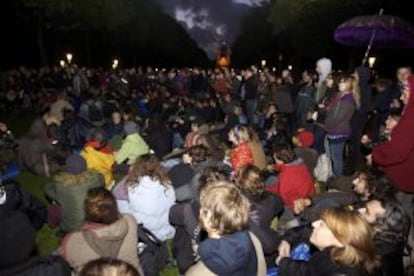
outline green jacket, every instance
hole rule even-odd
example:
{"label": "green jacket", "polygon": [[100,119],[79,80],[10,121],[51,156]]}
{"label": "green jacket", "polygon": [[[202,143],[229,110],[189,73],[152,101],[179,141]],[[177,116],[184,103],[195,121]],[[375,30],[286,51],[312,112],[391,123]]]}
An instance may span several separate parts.
{"label": "green jacket", "polygon": [[93,170],[88,170],[79,175],[75,175],[63,172],[54,177],[54,182],[47,184],[45,188],[46,196],[60,204],[61,208],[61,216],[60,227],[62,231],[67,232],[75,231],[80,229],[84,222],[85,216],[84,203],[89,189],[97,187],[104,187],[104,179],[101,174]]}
{"label": "green jacket", "polygon": [[138,157],[142,155],[147,154],[149,151],[149,147],[142,137],[139,134],[135,133],[129,135],[123,140],[122,145],[119,151],[113,153],[115,157],[117,165],[118,164],[120,164],[127,160],[129,165],[133,164]]}

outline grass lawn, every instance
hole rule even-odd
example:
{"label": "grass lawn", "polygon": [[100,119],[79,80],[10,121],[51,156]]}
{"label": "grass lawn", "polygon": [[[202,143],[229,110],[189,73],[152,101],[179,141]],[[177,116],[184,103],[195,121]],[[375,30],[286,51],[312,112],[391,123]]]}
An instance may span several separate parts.
{"label": "grass lawn", "polygon": [[[23,170],[16,179],[16,180],[24,190],[34,195],[43,201],[46,202],[44,195],[44,186],[51,180],[45,177],[37,176]],[[55,234],[56,230],[50,228],[45,224],[42,229],[37,233],[36,242],[39,254],[46,255],[57,249],[59,245],[59,240]],[[14,134],[16,138],[17,138],[27,131],[30,125],[31,121],[35,119],[34,114],[23,114],[21,115],[17,115],[5,117],[2,117],[0,121],[6,123],[8,127]],[[161,272],[161,276],[172,276],[179,275],[178,270],[174,267],[168,267]],[[171,243],[169,243],[169,248],[171,248]]]}

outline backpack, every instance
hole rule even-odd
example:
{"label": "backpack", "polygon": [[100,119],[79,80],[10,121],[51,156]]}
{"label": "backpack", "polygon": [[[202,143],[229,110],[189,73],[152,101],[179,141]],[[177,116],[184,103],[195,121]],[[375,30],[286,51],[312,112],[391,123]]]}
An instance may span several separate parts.
{"label": "backpack", "polygon": [[47,256],[34,257],[23,263],[11,268],[5,269],[0,268],[0,275],[7,276],[71,276],[71,270],[69,264],[61,257],[57,255],[49,255]]}
{"label": "backpack", "polygon": [[168,250],[166,242],[160,241],[150,230],[145,227],[140,223],[137,228],[138,241],[138,247],[139,259],[145,276],[156,276],[160,275],[161,270],[165,268],[169,261]]}
{"label": "backpack", "polygon": [[88,103],[88,117],[91,122],[99,122],[103,121],[104,118],[102,110],[97,106],[96,102],[92,102],[94,103]]}
{"label": "backpack", "polygon": [[326,182],[333,174],[332,165],[331,160],[328,154],[324,153],[318,157],[318,158],[316,166],[314,169],[314,175],[317,180],[322,182]]}

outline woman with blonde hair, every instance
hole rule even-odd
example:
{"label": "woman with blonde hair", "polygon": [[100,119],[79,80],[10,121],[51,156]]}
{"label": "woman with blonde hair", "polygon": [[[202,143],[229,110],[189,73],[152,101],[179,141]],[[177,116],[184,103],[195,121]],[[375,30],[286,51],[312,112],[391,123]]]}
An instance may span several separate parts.
{"label": "woman with blonde hair", "polygon": [[173,237],[175,233],[174,227],[170,226],[168,217],[170,208],[175,202],[175,197],[174,190],[171,184],[170,178],[155,155],[149,154],[145,154],[138,158],[132,168],[126,180],[127,190],[127,200],[117,200],[118,206],[121,213],[128,213],[134,216],[138,223],[141,223],[155,235],[159,240],[164,241]]}
{"label": "woman with blonde hair", "polygon": [[[309,262],[295,261],[288,258],[290,251],[290,244],[294,245],[293,241],[283,240],[279,247],[279,256],[276,260],[279,270],[280,275],[375,275],[377,267],[379,266],[379,259],[376,253],[371,231],[370,226],[357,212],[344,209],[334,208],[330,209],[326,209],[321,213],[320,218],[312,223],[313,230],[310,235],[309,240],[319,251],[311,255]],[[305,235],[307,231],[303,231]]]}
{"label": "woman with blonde hair", "polygon": [[231,150],[229,155],[232,168],[235,174],[245,165],[254,164],[254,160],[252,151],[249,145],[250,138],[249,133],[248,127],[242,126],[237,125],[230,130],[228,134],[228,140],[233,143],[234,147]]}

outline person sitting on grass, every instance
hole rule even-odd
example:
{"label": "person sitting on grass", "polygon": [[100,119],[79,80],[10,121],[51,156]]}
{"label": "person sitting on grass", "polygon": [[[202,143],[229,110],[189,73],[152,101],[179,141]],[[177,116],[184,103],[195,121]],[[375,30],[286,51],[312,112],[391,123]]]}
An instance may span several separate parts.
{"label": "person sitting on grass", "polygon": [[110,188],[113,184],[114,177],[113,176],[113,165],[115,164],[115,160],[112,149],[107,143],[105,138],[105,134],[103,130],[99,128],[94,128],[90,130],[88,136],[87,141],[85,145],[80,154],[86,161],[88,169],[93,169],[97,171],[103,175],[105,180],[105,187]]}
{"label": "person sitting on grass", "polygon": [[62,256],[77,273],[90,261],[102,257],[109,257],[119,259],[127,262],[135,268],[143,275],[143,273],[138,256],[137,247],[138,242],[137,231],[137,221],[130,215],[125,214],[121,215],[118,210],[115,198],[109,191],[104,188],[94,188],[89,190],[85,202],[85,210],[86,222],[80,231],[70,233],[66,235],[62,242],[59,250]]}
{"label": "person sitting on grass", "polygon": [[[71,155],[66,161],[65,170],[54,176],[54,181],[49,183],[45,187],[45,193],[47,198],[60,209],[61,218],[54,222],[49,220],[49,226],[54,227],[59,225],[59,229],[62,234],[65,233],[78,230],[82,227],[85,218],[84,209],[84,203],[89,189],[97,187],[104,187],[104,179],[102,175],[96,171],[91,169],[87,170],[87,165],[85,159],[79,155]],[[49,219],[50,217],[54,214],[49,214]],[[49,211],[54,209],[50,208]]]}
{"label": "person sitting on grass", "polygon": [[266,264],[264,259],[263,250],[259,240],[253,234],[248,232],[250,205],[248,199],[242,195],[240,191],[235,184],[225,181],[218,181],[208,184],[200,193],[200,212],[199,219],[202,227],[208,234],[208,238],[201,243],[198,248],[198,253],[200,260],[185,273],[189,276],[196,275],[266,275]]}
{"label": "person sitting on grass", "polygon": [[284,202],[286,214],[288,219],[293,219],[294,202],[298,199],[310,197],[311,195],[315,194],[315,187],[313,178],[310,174],[307,167],[302,160],[297,158],[291,144],[280,144],[275,146],[274,153],[274,158],[276,162],[275,167],[275,171],[278,172],[278,177],[277,182],[267,187],[266,189],[281,196]]}
{"label": "person sitting on grass", "polygon": [[[285,238],[278,247],[279,255],[276,261],[280,275],[293,275],[297,276],[306,275],[378,275],[379,258],[374,245],[371,228],[358,212],[337,208],[328,208],[321,213],[319,219],[313,222],[311,226],[306,226],[287,232]],[[289,257],[291,249],[296,247],[300,242],[310,243],[318,249],[317,251],[312,254],[307,262],[294,260]]]}
{"label": "person sitting on grass", "polygon": [[117,151],[114,152],[115,159],[117,164],[121,164],[125,162],[129,165],[134,164],[137,158],[142,155],[147,154],[150,150],[148,145],[140,135],[138,125],[134,122],[130,121],[125,123],[124,130],[125,138],[123,139],[121,148]]}

